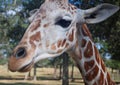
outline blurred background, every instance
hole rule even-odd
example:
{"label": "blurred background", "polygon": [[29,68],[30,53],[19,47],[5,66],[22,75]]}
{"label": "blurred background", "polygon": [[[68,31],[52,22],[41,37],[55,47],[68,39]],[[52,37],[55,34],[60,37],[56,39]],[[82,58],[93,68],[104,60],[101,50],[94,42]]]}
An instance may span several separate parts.
{"label": "blurred background", "polygon": [[[18,43],[21,39],[23,35],[29,24],[28,18],[30,17],[29,13],[33,10],[40,7],[44,0],[0,0],[0,85],[27,85],[60,85],[62,84],[61,80],[64,75],[63,74],[63,70],[64,62],[63,64],[64,59],[61,56],[65,56],[67,55],[63,55],[59,56],[60,57],[46,59],[42,61],[37,63],[31,71],[30,73],[12,73],[8,71],[7,67],[8,59],[13,49]],[[92,36],[96,45],[100,52],[101,56],[103,59],[112,77],[112,79],[116,81],[116,82],[120,82],[120,11],[105,21],[101,23],[98,24],[88,25],[89,29],[92,34]],[[85,9],[96,6],[97,5],[103,3],[109,3],[120,6],[120,0],[69,0],[70,3],[78,7],[79,8]],[[82,85],[83,83],[81,76],[82,75],[78,75],[79,73],[78,69],[74,66],[72,59],[68,58],[67,63],[68,61],[68,66],[67,66],[69,70],[68,73],[69,73],[70,85]],[[34,82],[30,81],[32,80],[37,80]],[[27,81],[22,81],[25,79]]]}

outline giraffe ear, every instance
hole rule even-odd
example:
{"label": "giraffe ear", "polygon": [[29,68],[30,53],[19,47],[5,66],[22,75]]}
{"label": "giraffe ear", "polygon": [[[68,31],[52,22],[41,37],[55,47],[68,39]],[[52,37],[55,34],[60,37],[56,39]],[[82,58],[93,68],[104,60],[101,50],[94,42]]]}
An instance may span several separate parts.
{"label": "giraffe ear", "polygon": [[39,9],[35,9],[31,11],[30,12],[29,14],[30,16],[28,19],[29,22],[32,22],[38,10]]}
{"label": "giraffe ear", "polygon": [[99,5],[93,8],[85,10],[84,11],[83,16],[85,17],[83,17],[85,21],[85,23],[90,23],[88,24],[93,23],[97,23],[101,22],[105,20],[119,10],[119,7],[118,6],[105,3],[100,5]]}

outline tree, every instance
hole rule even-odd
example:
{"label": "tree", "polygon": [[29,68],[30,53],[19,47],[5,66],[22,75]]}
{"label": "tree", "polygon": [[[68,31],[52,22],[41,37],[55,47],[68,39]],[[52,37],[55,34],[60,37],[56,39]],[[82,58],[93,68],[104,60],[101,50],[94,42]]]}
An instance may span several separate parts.
{"label": "tree", "polygon": [[[25,18],[23,10],[22,1],[20,0],[1,0],[0,3],[1,1],[0,6],[0,23],[1,21],[0,26],[0,45],[1,43],[0,48],[2,50],[6,50],[8,53],[9,54],[12,48],[18,43],[22,36],[25,30],[25,28],[27,28],[28,23],[26,23],[26,16]],[[18,36],[15,36],[16,35]]]}
{"label": "tree", "polygon": [[[120,37],[119,39],[120,33],[120,11],[119,11],[110,18],[107,20],[98,24],[90,25],[89,26],[90,30],[93,35],[94,41],[103,44],[104,47],[100,50],[101,55],[102,54],[106,53],[110,53],[112,55],[112,59],[120,60]],[[116,5],[120,6],[118,5],[120,5],[120,0],[115,0],[117,1],[113,0],[69,0],[70,2],[71,3],[77,6],[78,7],[85,9],[96,6],[97,5],[103,3],[110,3]]]}
{"label": "tree", "polygon": [[26,10],[30,11],[40,7],[41,5],[45,0],[24,0],[23,3],[23,5],[25,9]]}
{"label": "tree", "polygon": [[[94,36],[94,40],[96,37],[99,37],[100,40],[103,41],[108,44],[106,50],[106,52],[108,52],[112,55],[112,59],[120,60],[120,37],[119,39],[120,33],[120,11],[118,12],[112,16],[112,17],[105,21],[99,24],[93,25],[91,31]],[[119,0],[115,1],[114,0],[108,1],[109,0],[104,0],[105,3],[109,3],[114,4],[119,6],[120,2]]]}
{"label": "tree", "polygon": [[117,60],[106,60],[105,64],[107,65],[105,66],[112,68],[112,73],[113,71],[113,69],[118,69],[120,73],[120,62]]}

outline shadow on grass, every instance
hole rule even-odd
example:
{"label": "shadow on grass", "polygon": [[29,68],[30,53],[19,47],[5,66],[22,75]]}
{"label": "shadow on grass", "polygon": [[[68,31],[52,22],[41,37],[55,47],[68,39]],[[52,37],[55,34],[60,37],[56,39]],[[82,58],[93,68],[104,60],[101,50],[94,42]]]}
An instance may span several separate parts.
{"label": "shadow on grass", "polygon": [[[9,77],[0,76],[0,80],[24,80],[24,77],[18,77],[14,78],[9,76]],[[40,76],[42,77],[37,77],[37,80],[62,80],[59,78],[47,77]],[[33,80],[32,78],[28,79],[30,78],[27,79],[30,80],[32,79]],[[1,85],[1,84],[0,83],[0,85]]]}
{"label": "shadow on grass", "polygon": [[[0,76],[0,80],[24,80],[24,78],[16,78],[8,77]],[[0,83],[0,85],[1,85],[1,84]]]}
{"label": "shadow on grass", "polygon": [[36,84],[24,83],[9,83],[11,84],[5,83],[0,83],[0,85],[39,85],[41,84]]}
{"label": "shadow on grass", "polygon": [[[0,85],[44,85],[42,84],[35,84],[27,83],[23,83],[19,82],[21,83],[0,83]],[[60,78],[46,77],[40,76],[42,77],[37,77],[38,82],[40,80],[50,80],[48,81],[57,80],[55,81],[60,80],[62,80]],[[18,78],[6,77],[0,76],[0,80],[24,80],[24,76],[23,78]],[[80,80],[82,81],[71,81],[72,82],[79,83],[83,83],[82,78],[79,78],[79,79]],[[120,81],[118,81],[114,82],[118,85],[120,84]],[[78,80],[78,79],[78,78],[73,78],[76,80]],[[34,80],[32,79],[27,79],[30,80]],[[74,84],[69,84],[72,85],[76,85]]]}
{"label": "shadow on grass", "polygon": [[50,77],[46,77],[40,76],[42,77],[37,77],[37,80],[61,80],[61,78],[56,78]]}

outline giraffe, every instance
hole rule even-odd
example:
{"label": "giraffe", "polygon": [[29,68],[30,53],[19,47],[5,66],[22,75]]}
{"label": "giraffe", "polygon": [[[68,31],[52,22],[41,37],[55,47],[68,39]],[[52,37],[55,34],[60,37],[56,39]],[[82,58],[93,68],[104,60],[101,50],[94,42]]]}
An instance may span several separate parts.
{"label": "giraffe", "polygon": [[117,6],[105,3],[97,6],[96,7],[84,10],[83,9],[79,9],[69,3],[68,4],[68,0],[45,0],[45,1],[41,6],[30,18],[31,23],[30,24],[23,37],[19,43],[15,48],[10,58],[8,64],[8,68],[13,72],[17,72],[15,71],[22,72],[26,72],[30,70],[37,61],[47,58],[54,57],[61,55],[64,52],[66,52],[72,57],[81,73],[84,81],[86,85],[115,85],[115,84],[111,79],[109,74],[107,71],[103,61],[100,57],[100,55],[92,39],[91,33],[90,32],[86,24],[90,24],[102,22],[119,10],[119,7]]}

